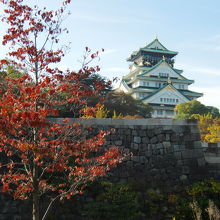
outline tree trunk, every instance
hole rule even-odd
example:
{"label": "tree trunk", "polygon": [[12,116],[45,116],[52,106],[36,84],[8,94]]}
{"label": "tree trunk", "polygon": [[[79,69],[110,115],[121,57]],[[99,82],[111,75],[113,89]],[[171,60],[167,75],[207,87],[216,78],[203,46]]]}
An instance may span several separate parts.
{"label": "tree trunk", "polygon": [[39,201],[39,196],[37,192],[33,192],[33,199],[32,214],[32,220],[40,220],[40,211],[39,204],[40,206]]}
{"label": "tree trunk", "polygon": [[38,168],[36,164],[34,162],[33,169],[33,186],[34,190],[32,195],[33,200],[32,213],[32,220],[40,220],[40,199],[39,192],[38,175]]}

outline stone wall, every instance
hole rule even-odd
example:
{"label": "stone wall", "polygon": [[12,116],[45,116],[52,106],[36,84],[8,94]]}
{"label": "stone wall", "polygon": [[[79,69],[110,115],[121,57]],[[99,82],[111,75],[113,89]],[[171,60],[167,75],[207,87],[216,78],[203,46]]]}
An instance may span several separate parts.
{"label": "stone wall", "polygon": [[[110,135],[106,137],[106,145],[115,145],[123,149],[123,152],[133,154],[128,157],[114,169],[108,173],[109,177],[112,181],[123,183],[142,184],[155,188],[159,188],[166,191],[177,191],[183,186],[208,177],[214,173],[216,177],[217,172],[220,167],[210,166],[210,161],[207,156],[212,154],[212,156],[218,158],[220,154],[220,150],[209,151],[207,147],[205,153],[200,141],[200,136],[198,126],[196,120],[148,119],[72,119],[72,122],[77,122],[86,127],[93,127],[94,134],[100,130],[107,130],[111,131]],[[28,208],[28,201],[24,202],[13,201],[2,195],[1,195],[0,220],[26,220],[30,219],[30,214],[31,208]],[[53,220],[71,220],[74,216],[73,211],[75,207],[71,207],[71,201],[67,205],[63,204],[57,206],[55,210],[56,215],[53,218]],[[62,119],[51,119],[56,123],[60,123]],[[74,219],[83,219],[74,217]]]}
{"label": "stone wall", "polygon": [[193,120],[151,119],[91,119],[89,120],[81,119],[76,121],[85,126],[91,126],[95,128],[95,130],[110,130],[114,127],[114,131],[106,139],[106,145],[115,145],[124,148],[124,153],[132,153],[132,156],[126,158],[124,162],[118,165],[117,169],[112,170],[109,174],[115,182],[143,183],[154,186],[162,187],[167,190],[177,188],[183,184],[187,184],[190,182],[201,179],[204,175],[208,175],[206,167],[206,162],[200,140],[200,133],[197,125],[197,121]]}
{"label": "stone wall", "polygon": [[211,176],[217,178],[219,178],[220,174],[220,143],[207,143],[203,142],[202,145],[204,153],[205,161],[206,161],[207,169],[208,169]]}

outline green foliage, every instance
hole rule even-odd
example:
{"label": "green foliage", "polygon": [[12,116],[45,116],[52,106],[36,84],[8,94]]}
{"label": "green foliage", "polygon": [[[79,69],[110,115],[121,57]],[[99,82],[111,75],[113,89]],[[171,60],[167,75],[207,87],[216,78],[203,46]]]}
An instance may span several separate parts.
{"label": "green foliage", "polygon": [[97,89],[98,85],[102,84],[102,88],[103,87],[100,92],[102,96],[103,95],[108,94],[106,93],[112,90],[112,82],[105,77],[104,77],[97,73],[94,73],[92,74],[88,77],[87,78],[83,78],[81,81],[84,85],[89,87],[91,89],[95,91]]}
{"label": "green foliage", "polygon": [[196,201],[202,212],[202,215],[204,220],[209,219],[208,216],[207,209],[209,204],[209,200],[210,200],[214,201],[215,205],[217,205],[218,208],[220,205],[219,197],[220,195],[220,183],[215,181],[214,179],[208,179],[194,184],[190,187],[187,190],[188,195],[192,198],[193,201]]}
{"label": "green foliage", "polygon": [[130,186],[126,185],[114,184],[110,182],[103,182],[97,187],[101,187],[96,191],[95,200],[90,202],[87,202],[84,207],[83,214],[85,216],[91,217],[95,219],[103,219],[110,220],[114,219],[121,220],[130,220],[137,219],[141,216],[141,212],[139,210],[137,196],[137,192],[134,191]]}
{"label": "green foliage", "polygon": [[111,118],[114,114],[115,111],[117,115],[121,114],[124,116],[131,115],[129,116],[138,115],[144,118],[147,118],[151,116],[151,110],[152,110],[150,106],[145,104],[140,100],[137,100],[130,96],[130,95],[124,93],[120,93],[110,92],[104,97],[104,101],[103,103],[105,106],[110,112],[109,114]]}
{"label": "green foliage", "polygon": [[177,113],[176,118],[185,119],[191,119],[193,114],[201,114],[199,115],[207,114],[208,112],[208,110],[205,105],[201,104],[199,101],[194,100],[184,103],[177,104],[174,110]]}
{"label": "green foliage", "polygon": [[210,200],[216,207],[220,207],[220,183],[212,179],[208,179],[193,184],[177,192],[172,192],[168,194],[158,189],[147,189],[147,186],[141,186],[136,185],[132,187],[129,185],[114,184],[110,182],[104,182],[93,184],[89,187],[89,198],[83,201],[84,206],[82,211],[83,215],[97,220],[102,219],[110,220],[114,219],[121,220],[133,219],[135,220],[146,219],[193,220],[198,220],[194,217],[200,212],[202,217],[201,220],[215,220],[219,219],[211,219],[209,211],[210,207]]}
{"label": "green foliage", "polygon": [[20,72],[17,70],[15,69],[17,68],[11,65],[7,65],[9,66],[5,66],[1,72],[0,70],[0,81],[3,77],[7,77],[6,76],[12,79],[19,78],[22,76],[21,72]]}
{"label": "green foliage", "polygon": [[175,207],[175,211],[174,216],[179,220],[196,220],[195,216],[200,214],[201,211],[201,216],[202,220],[212,220],[209,218],[208,211],[207,213],[210,201],[213,201],[216,206],[220,208],[220,202],[219,198],[220,194],[220,183],[216,181],[213,179],[208,179],[195,183],[188,187],[184,191],[179,194],[176,194],[177,198],[173,204]]}
{"label": "green foliage", "polygon": [[119,118],[123,118],[122,114],[120,113],[118,116],[117,114],[115,110],[114,109],[112,118],[114,119]]}
{"label": "green foliage", "polygon": [[145,200],[145,206],[148,211],[148,212],[149,217],[153,217],[152,218],[161,214],[161,210],[164,204],[166,199],[164,195],[159,191],[157,190],[149,189],[148,191],[147,189]]}

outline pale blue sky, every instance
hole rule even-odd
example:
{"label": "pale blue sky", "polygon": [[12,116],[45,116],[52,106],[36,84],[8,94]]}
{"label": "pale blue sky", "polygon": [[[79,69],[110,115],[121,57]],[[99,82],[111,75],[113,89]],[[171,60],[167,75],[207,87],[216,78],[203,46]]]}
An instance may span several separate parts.
{"label": "pale blue sky", "polygon": [[[207,105],[212,105],[220,108],[220,101],[217,96],[220,96],[220,88],[219,84],[220,74],[220,0],[180,0],[113,0],[109,1],[103,0],[73,0],[69,8],[71,14],[63,24],[69,29],[70,33],[64,38],[71,42],[71,49],[61,66],[76,70],[79,66],[78,60],[82,57],[85,46],[88,46],[94,50],[104,48],[105,52],[101,56],[99,63],[102,69],[102,74],[110,78],[126,75],[129,71],[126,59],[132,51],[136,50],[158,37],[162,44],[170,50],[178,51],[179,53],[176,57],[176,67],[184,70],[183,75],[190,79],[194,79],[195,83],[189,89],[199,92],[203,92],[204,96],[198,100]],[[60,0],[28,0],[32,4],[46,5],[49,8],[58,6]],[[3,53],[1,48],[0,53]]]}

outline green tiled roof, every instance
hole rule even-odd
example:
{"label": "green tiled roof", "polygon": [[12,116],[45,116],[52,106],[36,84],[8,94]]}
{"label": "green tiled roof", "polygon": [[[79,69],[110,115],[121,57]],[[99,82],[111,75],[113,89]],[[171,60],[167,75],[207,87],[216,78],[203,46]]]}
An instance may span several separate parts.
{"label": "green tiled roof", "polygon": [[190,90],[177,90],[179,91],[183,94],[185,94],[187,96],[195,96],[200,97],[204,94],[202,93],[194,92]]}
{"label": "green tiled roof", "polygon": [[[140,76],[142,76],[148,73],[157,67],[164,62],[166,62],[162,60],[148,70],[139,75]],[[179,71],[178,71],[168,64],[173,71],[175,72],[185,80],[188,80],[180,74]]]}
{"label": "green tiled roof", "polygon": [[[156,90],[149,88],[151,89],[147,88],[137,87],[136,88],[132,88],[132,90],[137,91],[144,91],[153,92]],[[157,89],[158,91],[158,88]]]}
{"label": "green tiled roof", "polygon": [[163,46],[162,44],[158,39],[157,37],[156,39],[155,39],[150,43],[145,46],[145,48],[149,48],[150,46],[156,42],[160,44],[165,50],[169,50],[165,47],[164,48],[164,44]]}
{"label": "green tiled roof", "polygon": [[[132,52],[131,56],[128,59],[127,57],[127,61],[131,61],[137,57],[140,53],[140,51],[143,51],[156,53],[167,54],[176,55],[179,53],[175,51],[171,51],[169,50],[161,44],[159,40],[157,38],[150,43],[144,47],[141,48],[137,51]],[[163,49],[150,48],[152,44],[155,44],[153,43],[158,43]]]}
{"label": "green tiled roof", "polygon": [[174,70],[180,74],[184,71],[179,69],[173,68]]}
{"label": "green tiled roof", "polygon": [[140,48],[140,50],[150,52],[157,53],[168,54],[172,54],[175,55],[173,54],[177,55],[179,53],[175,51],[164,50],[158,49],[147,48],[143,47],[145,48]]}
{"label": "green tiled roof", "polygon": [[176,90],[181,93],[184,97],[190,101],[190,99],[180,91],[175,88],[175,87],[170,84],[168,84],[161,87],[161,88],[156,91],[152,93],[148,96],[142,99],[143,100],[147,99],[151,97],[159,92],[166,87],[170,85],[171,86],[175,89],[173,90]]}
{"label": "green tiled roof", "polygon": [[[167,82],[168,78],[156,77],[147,76],[137,75],[137,79],[147,80],[158,81],[162,81]],[[171,78],[170,80],[173,82],[189,83],[190,84],[194,83],[194,80],[184,79],[175,79]]]}

